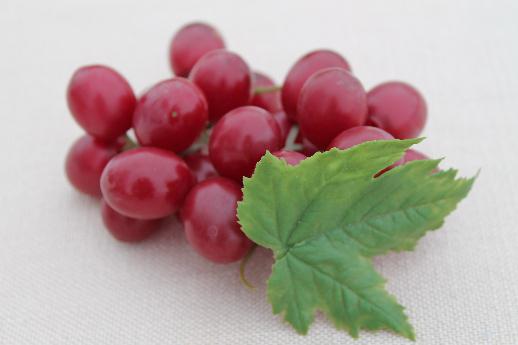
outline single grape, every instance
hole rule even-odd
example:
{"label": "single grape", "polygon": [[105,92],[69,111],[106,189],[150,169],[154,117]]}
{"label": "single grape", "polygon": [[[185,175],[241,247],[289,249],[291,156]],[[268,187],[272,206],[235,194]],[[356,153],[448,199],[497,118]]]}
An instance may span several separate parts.
{"label": "single grape", "polygon": [[174,78],[160,82],[147,91],[139,100],[133,118],[133,126],[139,143],[144,146],[152,146],[179,152],[188,148],[199,136],[206,127],[208,119],[208,107],[204,96],[199,88],[187,79],[181,78]]}
{"label": "single grape", "polygon": [[[281,97],[280,90],[270,92],[254,94],[250,102],[250,105],[258,106],[272,113],[275,113],[282,110]],[[252,88],[254,91],[258,88],[271,87],[275,86],[274,81],[269,77],[259,72],[254,72],[252,76],[253,86]]]}
{"label": "single grape", "polygon": [[112,208],[103,200],[101,202],[101,213],[103,222],[105,226],[114,238],[123,242],[140,242],[146,239],[159,228],[161,220],[157,219],[147,220],[130,218],[119,213]]}
{"label": "single grape", "polygon": [[401,139],[405,139],[417,137],[422,131],[426,122],[427,116],[427,107],[424,99],[420,93],[414,87],[402,82],[387,82],[377,86],[367,93],[368,112],[368,124],[381,128],[390,133],[396,138]]}
{"label": "single grape", "polygon": [[316,73],[308,79],[301,91],[298,106],[298,121],[304,136],[319,148],[323,149],[341,132],[352,127],[363,125],[366,121],[367,111],[366,95],[362,85],[357,78],[344,69],[338,68],[329,68]]}
{"label": "single grape", "polygon": [[[391,140],[395,138],[392,135],[379,128],[374,127],[370,126],[357,126],[344,131],[337,136],[328,146],[328,150],[334,147],[344,150],[360,144],[365,142],[377,140]],[[377,177],[390,170],[396,166],[403,164],[403,160],[402,159],[384,169],[374,176]]]}
{"label": "single grape", "polygon": [[69,83],[67,90],[67,98],[68,106],[73,116],[79,125],[89,134],[97,138],[108,141],[115,140],[126,132],[131,126],[133,112],[136,104],[136,98],[128,82],[117,72],[109,67],[97,65],[83,67],[77,70],[73,75]]}
{"label": "single grape", "polygon": [[219,176],[211,161],[207,153],[204,153],[201,149],[195,152],[184,156],[184,160],[190,168],[198,183],[203,181],[211,177]]}
{"label": "single grape", "polygon": [[283,147],[286,143],[286,141],[290,132],[292,127],[292,123],[291,122],[287,117],[284,111],[279,111],[272,114],[279,127],[280,131],[281,131],[282,145]]}
{"label": "single grape", "polygon": [[[402,159],[401,164],[405,164],[412,161],[419,160],[425,160],[430,159],[428,156],[414,149],[408,149]],[[434,173],[440,172],[440,168],[436,168],[431,172]]]}
{"label": "single grape", "polygon": [[426,155],[416,150],[412,149],[408,149],[405,153],[404,157],[403,158],[404,163],[417,160],[426,160],[430,158]]}
{"label": "single grape", "polygon": [[203,92],[208,102],[209,114],[209,118],[212,123],[216,122],[227,112],[235,108],[249,104],[252,94],[252,79],[250,69],[244,60],[236,54],[223,49],[219,49],[205,54],[195,65],[190,73],[189,77]]}
{"label": "single grape", "polygon": [[65,171],[69,181],[80,192],[97,197],[101,197],[100,182],[100,178],[104,168],[111,158],[120,152],[124,144],[124,140],[118,140],[112,143],[107,143],[88,135],[84,135],[75,142],[71,147],[67,155],[65,163]]}
{"label": "single grape", "polygon": [[390,140],[395,138],[392,135],[383,130],[379,128],[368,126],[357,126],[344,131],[334,138],[328,146],[328,150],[334,147],[341,149],[347,149],[351,147],[355,146],[364,142],[376,140]]}
{"label": "single grape", "polygon": [[172,152],[157,148],[147,147],[141,147],[132,150],[126,151],[112,159],[105,168],[101,177],[101,189],[105,201],[118,212],[128,217],[139,219],[154,219],[166,217],[176,212],[181,205],[185,196],[196,181],[186,163]]}
{"label": "single grape", "polygon": [[209,140],[209,156],[214,166],[220,175],[230,178],[241,183],[243,176],[251,176],[257,163],[267,150],[273,152],[282,149],[282,141],[280,129],[272,115],[264,109],[253,106],[244,106],[233,110],[225,115],[214,127]]}
{"label": "single grape", "polygon": [[296,61],[289,71],[282,86],[282,105],[288,117],[291,121],[297,121],[297,106],[300,92],[305,82],[315,73],[323,69],[333,67],[338,67],[350,71],[350,67],[347,61],[339,54],[330,50],[317,50],[306,54]]}
{"label": "single grape", "polygon": [[195,63],[204,55],[208,52],[218,49],[225,48],[225,44],[221,36],[216,29],[204,23],[191,23],[181,28],[174,36],[171,42],[169,53],[169,59],[171,67],[176,75],[182,77],[187,77]]}
{"label": "single grape", "polygon": [[313,155],[314,154],[320,150],[312,143],[306,138],[304,136],[302,132],[299,127],[294,143],[298,144],[302,146],[302,148],[296,151],[303,154],[308,157]]}
{"label": "single grape", "polygon": [[273,155],[286,161],[289,165],[294,165],[292,166],[298,165],[303,159],[307,158],[304,154],[297,152],[293,151],[281,150],[273,153]]}
{"label": "single grape", "polygon": [[181,211],[181,217],[184,227],[187,240],[198,253],[211,261],[218,263],[229,263],[242,259],[251,247],[253,243],[246,237],[237,221],[237,202],[243,198],[240,185],[228,179],[220,177],[215,177],[206,180],[196,185],[187,196]]}

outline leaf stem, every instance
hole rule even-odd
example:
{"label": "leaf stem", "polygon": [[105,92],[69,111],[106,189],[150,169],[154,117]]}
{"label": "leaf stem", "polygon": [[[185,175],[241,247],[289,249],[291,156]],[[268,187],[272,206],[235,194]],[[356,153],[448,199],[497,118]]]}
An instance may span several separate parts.
{"label": "leaf stem", "polygon": [[253,246],[241,261],[239,270],[241,282],[248,288],[253,290],[256,287],[247,280],[245,272],[246,266],[255,251],[256,247],[258,246],[254,244]]}

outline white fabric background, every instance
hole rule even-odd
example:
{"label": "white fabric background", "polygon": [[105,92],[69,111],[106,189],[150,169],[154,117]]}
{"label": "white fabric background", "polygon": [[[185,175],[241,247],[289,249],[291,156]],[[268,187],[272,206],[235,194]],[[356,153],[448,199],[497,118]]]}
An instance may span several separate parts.
{"label": "white fabric background", "polygon": [[249,265],[248,276],[258,287],[254,292],[243,287],[238,280],[237,265],[216,266],[200,258],[187,246],[180,227],[173,219],[158,235],[142,245],[133,246],[116,243],[101,226],[97,201],[74,192],[63,176],[63,159],[70,143],[82,133],[69,116],[63,95],[70,74],[80,65],[98,62],[115,66],[139,92],[152,83],[170,76],[166,56],[170,36],[180,25],[195,19],[208,20],[221,30],[230,48],[237,51],[256,69],[270,73],[280,82],[295,59],[312,48],[329,47],[344,53],[367,88],[389,79],[409,80],[423,92],[429,104],[429,120],[421,149],[434,157],[447,157],[444,166],[457,166],[463,175],[473,175],[480,167],[483,171],[470,196],[448,220],[443,229],[424,238],[415,252],[389,255],[376,260],[377,267],[389,281],[388,288],[406,308],[417,334],[418,344],[518,344],[518,157],[516,153],[518,124],[518,1],[299,1],[130,1],[126,0],[34,1],[0,0],[0,344],[358,344],[405,344],[410,342],[385,332],[363,333],[357,342],[333,328],[320,314],[307,337],[299,336],[271,312],[265,297],[265,282],[271,262],[266,251],[259,252]]}

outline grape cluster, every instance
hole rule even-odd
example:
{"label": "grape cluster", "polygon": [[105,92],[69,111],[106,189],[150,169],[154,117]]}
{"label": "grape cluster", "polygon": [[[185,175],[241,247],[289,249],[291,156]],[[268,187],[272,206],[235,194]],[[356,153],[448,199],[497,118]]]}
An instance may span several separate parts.
{"label": "grape cluster", "polygon": [[[252,175],[256,164],[268,150],[292,166],[318,151],[334,148],[345,149],[369,140],[404,139],[419,135],[425,124],[427,113],[425,101],[416,89],[404,82],[389,82],[379,85],[367,92],[351,71],[349,63],[338,53],[328,50],[316,50],[301,57],[290,69],[280,88],[268,76],[251,70],[243,58],[227,49],[221,36],[211,25],[194,23],[183,27],[173,36],[168,56],[175,77],[158,82],[137,98],[126,79],[110,67],[99,65],[81,67],[73,75],[67,88],[67,101],[71,114],[86,133],[73,144],[66,158],[66,173],[71,184],[81,192],[101,198],[101,216],[106,227],[117,240],[128,242],[143,241],[160,226],[161,220],[178,212],[188,241],[197,252],[213,262],[226,263],[242,259],[253,245],[240,229],[236,214],[237,203],[242,197],[242,179]],[[421,153],[410,149],[396,165],[427,157]]]}

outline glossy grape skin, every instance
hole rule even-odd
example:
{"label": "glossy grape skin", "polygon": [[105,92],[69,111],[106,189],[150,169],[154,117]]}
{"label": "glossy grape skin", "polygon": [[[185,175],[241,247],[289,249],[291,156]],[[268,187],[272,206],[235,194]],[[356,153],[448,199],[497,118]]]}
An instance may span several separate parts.
{"label": "glossy grape skin", "polygon": [[405,153],[404,157],[403,158],[404,163],[417,160],[426,160],[430,158],[426,155],[416,150],[412,149],[408,149]]}
{"label": "glossy grape skin", "polygon": [[297,135],[294,141],[297,144],[302,145],[302,148],[296,151],[303,154],[308,157],[312,156],[315,153],[319,151],[319,149],[306,138],[303,135],[299,127],[297,134]]}
{"label": "glossy grape skin", "polygon": [[382,129],[370,126],[359,126],[348,129],[342,132],[337,136],[331,142],[328,146],[328,150],[334,147],[341,149],[347,149],[351,147],[355,146],[364,142],[378,140],[390,140],[395,138],[392,135],[383,130]]}
{"label": "glossy grape skin", "polygon": [[193,67],[200,58],[207,53],[213,50],[225,48],[225,43],[218,31],[209,25],[204,23],[192,23],[182,27],[174,36],[171,42],[169,53],[169,60],[172,69],[177,76],[183,77],[187,77]]}
{"label": "glossy grape skin", "polygon": [[146,239],[159,228],[161,221],[160,219],[145,220],[127,217],[119,213],[112,208],[103,200],[101,202],[101,214],[104,225],[114,238],[122,242],[140,242]]}
{"label": "glossy grape skin", "polygon": [[290,120],[296,122],[298,109],[297,108],[300,91],[307,80],[315,73],[323,69],[333,67],[338,67],[350,71],[350,67],[347,61],[337,53],[330,50],[316,50],[302,56],[291,68],[288,73],[283,84],[281,94],[283,108]]}
{"label": "glossy grape skin", "polygon": [[133,113],[136,103],[136,98],[128,82],[117,72],[109,67],[98,65],[80,67],[73,75],[69,83],[67,90],[67,98],[68,106],[73,116],[79,125],[89,134],[97,138],[107,141],[111,141],[116,139],[125,133],[131,126]]}
{"label": "glossy grape skin", "polygon": [[284,146],[288,137],[292,127],[292,123],[291,122],[287,117],[284,111],[279,111],[272,114],[279,127],[281,134],[282,142],[282,146]]}
{"label": "glossy grape skin", "polygon": [[344,69],[336,68],[331,68],[319,71],[308,79],[301,91],[298,106],[298,121],[304,136],[320,149],[324,149],[340,132],[350,128],[363,125],[366,121],[367,111],[366,95],[362,85],[357,78]]}
{"label": "glossy grape skin", "polygon": [[88,135],[84,135],[75,142],[71,147],[67,155],[65,162],[65,171],[68,179],[73,186],[80,192],[96,197],[101,197],[100,180],[102,172],[107,163],[121,150],[124,144],[124,140],[118,140],[112,143],[107,143]]}
{"label": "glossy grape skin", "polygon": [[293,151],[282,150],[272,153],[272,154],[277,157],[282,159],[288,163],[289,165],[293,165],[293,166],[297,165],[303,160],[307,158],[304,154],[297,152]]}
{"label": "glossy grape skin", "polygon": [[198,183],[203,181],[209,178],[219,176],[211,161],[207,153],[205,153],[200,150],[197,151],[192,153],[184,156],[184,160],[187,164],[191,170]]}
{"label": "glossy grape skin", "polygon": [[[276,91],[257,94],[254,94],[250,102],[250,105],[258,106],[272,113],[275,113],[279,111],[282,111],[282,107],[280,90]],[[257,88],[270,87],[276,86],[275,85],[274,81],[269,77],[259,72],[254,72],[252,76],[253,84],[253,88],[254,92]]]}
{"label": "glossy grape skin", "polygon": [[251,106],[245,106],[233,110],[224,116],[214,127],[209,140],[209,156],[214,166],[220,175],[230,178],[241,183],[243,176],[251,176],[257,163],[267,150],[273,152],[282,149],[282,139],[280,130],[275,120],[271,114],[262,108]]}
{"label": "glossy grape skin", "polygon": [[[412,161],[421,160],[426,160],[430,159],[428,156],[414,149],[408,149],[402,159],[400,164],[405,164]],[[431,173],[436,173],[441,171],[438,167],[431,171],[433,172]]]}
{"label": "glossy grape skin", "polygon": [[427,107],[424,99],[420,93],[413,87],[405,83],[396,81],[383,83],[370,90],[367,95],[368,109],[368,124],[381,128],[390,133],[396,138],[401,139],[415,138],[421,133],[425,125],[427,117]]}
{"label": "glossy grape skin", "polygon": [[172,152],[157,148],[147,147],[140,147],[123,153],[113,158],[106,166],[101,177],[101,191],[106,202],[118,212],[128,217],[139,219],[154,219],[166,217],[176,212],[181,205],[185,196],[196,181],[186,163]]}
{"label": "glossy grape skin", "polygon": [[199,136],[206,127],[208,120],[208,106],[204,96],[199,88],[187,79],[181,78],[174,78],[160,82],[147,91],[138,101],[133,118],[133,127],[139,143],[144,146],[152,146],[170,150],[178,153],[188,148]]}
{"label": "glossy grape skin", "polygon": [[251,72],[247,64],[241,57],[234,53],[222,49],[209,52],[202,57],[195,65],[188,78],[192,81],[201,89],[207,100],[209,109],[209,120],[214,123],[218,121],[224,114],[235,108],[249,104],[252,94],[252,77]]}
{"label": "glossy grape skin", "polygon": [[[337,136],[328,146],[328,150],[334,147],[344,150],[360,144],[365,142],[377,140],[393,140],[394,138],[391,134],[381,129],[375,127],[369,126],[357,126],[344,131]],[[377,173],[374,177],[377,177],[390,170],[396,166],[403,164],[403,160],[401,158],[400,160]]]}
{"label": "glossy grape skin", "polygon": [[253,244],[242,231],[237,221],[237,202],[242,199],[241,187],[233,181],[222,177],[215,177],[206,180],[196,185],[187,196],[181,211],[181,218],[183,222],[187,240],[198,253],[211,261],[217,263],[229,263],[242,259],[249,250]]}

